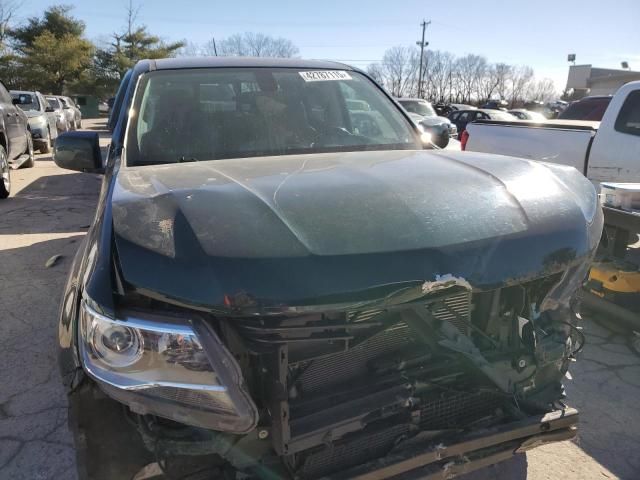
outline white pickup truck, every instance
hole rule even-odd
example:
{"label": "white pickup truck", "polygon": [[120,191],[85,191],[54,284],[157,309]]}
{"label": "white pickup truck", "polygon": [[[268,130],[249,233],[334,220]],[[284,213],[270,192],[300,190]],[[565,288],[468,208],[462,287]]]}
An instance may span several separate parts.
{"label": "white pickup truck", "polygon": [[640,182],[640,80],[626,84],[620,88],[612,99],[601,122],[561,120],[551,120],[540,123],[525,121],[502,121],[482,120],[469,124],[462,139],[463,150],[508,155],[566,165],[575,167],[595,183],[606,181],[611,182]]}

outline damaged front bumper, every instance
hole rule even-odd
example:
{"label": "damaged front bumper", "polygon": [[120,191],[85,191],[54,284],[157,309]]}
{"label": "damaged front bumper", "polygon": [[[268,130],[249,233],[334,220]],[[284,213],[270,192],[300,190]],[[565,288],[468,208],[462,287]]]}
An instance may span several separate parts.
{"label": "damaged front bumper", "polygon": [[420,479],[425,480],[446,479],[469,472],[506,460],[516,454],[544,444],[571,439],[576,435],[578,419],[578,411],[570,406],[538,416],[532,416],[496,427],[475,431],[450,443],[440,443],[436,445],[428,443],[392,452],[387,456],[323,479],[348,480],[379,480],[383,479],[406,480]]}

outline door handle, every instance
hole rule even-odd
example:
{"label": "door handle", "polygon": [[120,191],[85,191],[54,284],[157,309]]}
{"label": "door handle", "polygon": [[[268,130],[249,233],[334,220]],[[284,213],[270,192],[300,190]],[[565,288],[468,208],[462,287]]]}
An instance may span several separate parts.
{"label": "door handle", "polygon": [[9,113],[5,114],[8,116],[6,117],[11,117],[15,114]]}

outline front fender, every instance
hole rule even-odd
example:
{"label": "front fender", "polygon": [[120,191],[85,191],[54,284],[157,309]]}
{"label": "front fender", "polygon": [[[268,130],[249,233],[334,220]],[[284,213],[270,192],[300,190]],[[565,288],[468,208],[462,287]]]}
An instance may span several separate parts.
{"label": "front fender", "polygon": [[64,385],[71,391],[78,385],[78,374],[82,372],[77,343],[78,335],[77,319],[81,300],[85,292],[105,309],[107,313],[113,313],[112,266],[112,241],[111,198],[113,170],[109,170],[104,178],[93,224],[82,241],[74,258],[65,286],[59,312],[58,331],[58,362]]}

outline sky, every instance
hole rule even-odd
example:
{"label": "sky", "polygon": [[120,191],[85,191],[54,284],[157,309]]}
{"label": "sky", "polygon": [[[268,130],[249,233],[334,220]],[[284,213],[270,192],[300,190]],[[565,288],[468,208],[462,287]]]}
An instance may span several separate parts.
{"label": "sky", "polygon": [[[515,0],[509,1],[487,0],[439,0],[368,0],[273,1],[263,0],[222,1],[206,0],[139,0],[138,22],[148,26],[149,31],[167,40],[182,40],[202,44],[214,37],[219,40],[235,33],[251,31],[289,38],[299,48],[301,57],[338,60],[362,68],[381,59],[386,49],[395,45],[410,46],[420,39],[422,20],[432,21],[425,34],[430,49],[449,51],[456,55],[471,53],[485,56],[489,61],[532,66],[538,78],[551,78],[559,91],[565,87],[568,69],[567,54],[576,53],[576,64],[590,64],[604,68],[620,68],[620,61],[629,61],[631,69],[640,70],[640,0],[581,0]],[[73,15],[85,21],[87,38],[96,41],[105,40],[110,33],[122,30],[126,22],[127,0],[62,0],[56,3],[49,0],[24,0],[19,17],[23,19],[40,13],[49,6],[58,3],[73,5]]]}

